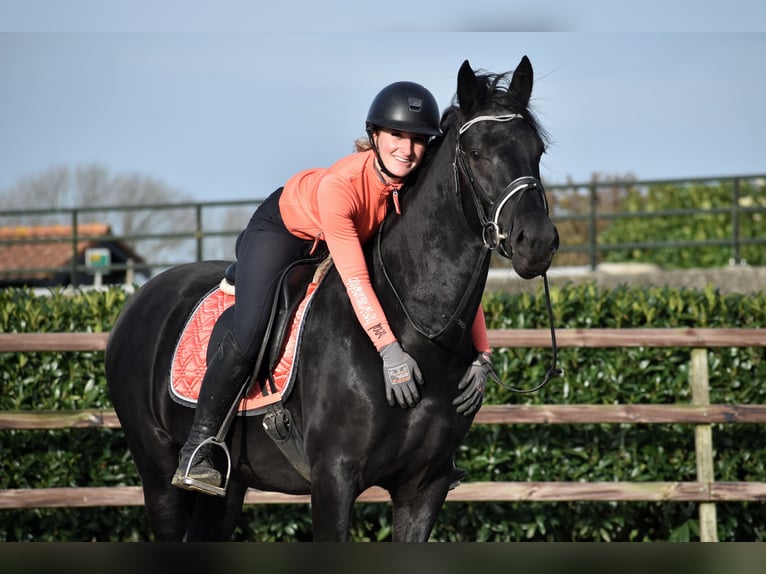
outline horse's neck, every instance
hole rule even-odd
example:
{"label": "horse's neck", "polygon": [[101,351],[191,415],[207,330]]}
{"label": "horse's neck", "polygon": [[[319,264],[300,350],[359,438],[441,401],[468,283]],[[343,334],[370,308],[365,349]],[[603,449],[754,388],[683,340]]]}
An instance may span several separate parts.
{"label": "horse's neck", "polygon": [[454,137],[448,137],[444,142],[421,179],[411,191],[407,206],[409,221],[400,232],[408,247],[415,253],[430,254],[440,261],[439,268],[457,277],[468,267],[473,268],[473,263],[484,250],[480,230],[471,227],[469,220],[476,224],[474,206],[464,204],[464,195],[458,188],[459,182],[454,168],[455,146]]}
{"label": "horse's neck", "polygon": [[409,316],[409,326],[417,325],[433,333],[452,328],[447,324],[454,321],[463,328],[469,329],[484,288],[489,262],[489,255],[476,231],[470,229],[456,184],[453,168],[454,144],[446,140],[415,186],[409,190],[402,206],[403,212],[401,216],[394,215],[380,247],[377,264],[387,277],[386,281],[391,301],[404,308]]}

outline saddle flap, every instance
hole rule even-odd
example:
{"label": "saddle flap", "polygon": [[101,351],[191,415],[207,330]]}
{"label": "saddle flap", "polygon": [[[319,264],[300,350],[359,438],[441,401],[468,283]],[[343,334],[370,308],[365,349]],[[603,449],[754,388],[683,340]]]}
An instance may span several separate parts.
{"label": "saddle flap", "polygon": [[272,324],[269,329],[268,344],[268,370],[272,371],[280,359],[286,342],[286,335],[292,319],[298,306],[305,297],[309,285],[320,263],[317,259],[306,259],[294,262],[284,271],[280,279],[275,315],[271,318]]}

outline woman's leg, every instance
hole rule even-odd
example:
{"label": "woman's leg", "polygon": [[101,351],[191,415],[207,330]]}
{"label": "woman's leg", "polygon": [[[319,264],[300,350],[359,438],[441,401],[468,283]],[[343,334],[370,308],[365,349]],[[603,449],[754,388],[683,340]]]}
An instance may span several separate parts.
{"label": "woman's leg", "polygon": [[202,383],[193,425],[185,445],[181,450],[178,467],[172,481],[173,485],[210,494],[220,494],[221,474],[212,464],[211,445],[201,443],[217,435],[228,414],[240,397],[244,385],[251,373],[267,327],[279,277],[284,269],[292,262],[307,255],[311,242],[296,238],[285,229],[278,211],[278,191],[256,210],[247,227],[237,240],[236,291],[232,327],[225,333],[209,363]]}

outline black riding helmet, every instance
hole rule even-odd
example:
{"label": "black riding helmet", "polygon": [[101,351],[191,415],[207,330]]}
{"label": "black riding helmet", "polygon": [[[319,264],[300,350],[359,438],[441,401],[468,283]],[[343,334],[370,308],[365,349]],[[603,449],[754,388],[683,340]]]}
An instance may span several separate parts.
{"label": "black riding helmet", "polygon": [[440,113],[438,105],[433,95],[423,86],[414,82],[400,81],[391,84],[382,89],[374,99],[369,109],[366,122],[367,131],[376,126],[399,130],[429,136],[440,135]]}
{"label": "black riding helmet", "polygon": [[382,89],[374,99],[369,109],[366,122],[366,130],[370,144],[377,158],[381,171],[390,177],[397,177],[387,169],[383,162],[373,138],[373,130],[378,127],[408,132],[430,137],[441,134],[439,108],[434,96],[422,85],[407,81],[399,81],[391,84]]}

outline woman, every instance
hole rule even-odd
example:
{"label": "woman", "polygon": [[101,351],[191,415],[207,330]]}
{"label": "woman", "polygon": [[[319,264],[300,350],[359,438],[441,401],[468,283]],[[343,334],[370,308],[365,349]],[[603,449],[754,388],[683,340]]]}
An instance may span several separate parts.
{"label": "woman", "polygon": [[[187,475],[191,456],[201,443],[216,434],[252,369],[266,330],[277,281],[281,273],[289,264],[314,252],[319,246],[326,247],[345,286],[358,320],[381,356],[387,400],[391,406],[412,407],[420,400],[418,386],[424,383],[418,364],[400,345],[391,329],[371,284],[361,245],[374,235],[385,216],[390,197],[399,213],[398,192],[421,165],[430,138],[440,134],[438,105],[432,94],[421,85],[411,82],[395,82],[380,91],[369,108],[366,125],[370,149],[351,154],[330,167],[302,171],[291,178],[260,205],[237,241],[236,298],[231,329],[226,332],[209,364],[202,383],[192,429],[179,457],[179,466],[172,480],[173,485],[185,488],[184,477],[218,487],[222,476],[212,465],[209,443],[200,448]],[[473,328],[474,345],[480,354],[457,387],[464,391],[454,402],[458,411],[468,416],[481,405],[485,381],[492,371],[483,312],[479,309]]]}

